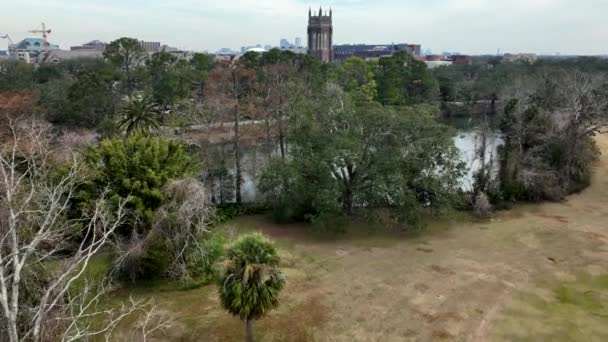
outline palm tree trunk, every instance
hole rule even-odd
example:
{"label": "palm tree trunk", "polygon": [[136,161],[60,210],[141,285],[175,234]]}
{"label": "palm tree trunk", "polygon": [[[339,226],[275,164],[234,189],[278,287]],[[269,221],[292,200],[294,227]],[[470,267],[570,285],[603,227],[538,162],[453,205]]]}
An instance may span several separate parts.
{"label": "palm tree trunk", "polygon": [[247,319],[246,322],[246,342],[253,342],[253,320],[249,319]]}

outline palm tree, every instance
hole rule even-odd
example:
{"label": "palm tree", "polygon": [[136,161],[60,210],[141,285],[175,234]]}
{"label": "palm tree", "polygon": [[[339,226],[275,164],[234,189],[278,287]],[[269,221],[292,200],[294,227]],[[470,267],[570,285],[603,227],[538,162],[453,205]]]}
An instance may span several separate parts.
{"label": "palm tree", "polygon": [[280,259],[273,243],[258,233],[241,237],[228,249],[219,281],[219,295],[222,306],[233,315],[238,316],[246,322],[246,342],[253,342],[253,321],[261,318],[267,313],[278,306],[279,302],[278,296],[280,291],[285,286],[285,279],[278,267]]}
{"label": "palm tree", "polygon": [[143,97],[133,97],[129,98],[120,110],[121,118],[118,123],[118,127],[129,135],[135,132],[142,132],[147,133],[160,130],[160,126],[159,119],[160,111],[157,105],[151,97],[145,96]]}

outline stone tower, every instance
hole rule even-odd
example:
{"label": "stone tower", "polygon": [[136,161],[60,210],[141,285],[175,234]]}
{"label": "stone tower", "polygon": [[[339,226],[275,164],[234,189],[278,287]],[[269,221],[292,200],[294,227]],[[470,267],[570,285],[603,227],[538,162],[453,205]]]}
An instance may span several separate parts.
{"label": "stone tower", "polygon": [[323,12],[322,8],[320,8],[318,15],[312,13],[312,12],[309,8],[308,39],[308,53],[313,56],[315,56],[324,62],[328,63],[333,61],[334,57],[333,42],[332,10],[330,9],[329,14]]}

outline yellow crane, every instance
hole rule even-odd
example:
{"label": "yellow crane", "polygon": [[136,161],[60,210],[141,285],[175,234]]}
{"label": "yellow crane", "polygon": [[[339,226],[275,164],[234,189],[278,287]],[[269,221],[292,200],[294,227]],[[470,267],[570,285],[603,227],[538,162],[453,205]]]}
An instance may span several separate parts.
{"label": "yellow crane", "polygon": [[40,28],[33,30],[28,31],[31,33],[41,33],[44,41],[44,47],[45,51],[48,47],[49,45],[48,39],[48,35],[51,33],[51,29],[47,29],[44,22],[42,22],[41,26],[41,30]]}

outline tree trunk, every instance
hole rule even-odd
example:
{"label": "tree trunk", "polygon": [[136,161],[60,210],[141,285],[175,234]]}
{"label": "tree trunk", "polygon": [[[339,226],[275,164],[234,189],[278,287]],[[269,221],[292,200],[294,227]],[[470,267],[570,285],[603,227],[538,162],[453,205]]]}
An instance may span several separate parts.
{"label": "tree trunk", "polygon": [[246,322],[246,342],[252,342],[254,341],[253,336],[253,320],[249,319],[247,319]]}
{"label": "tree trunk", "polygon": [[286,155],[285,146],[285,140],[283,127],[282,122],[282,117],[280,111],[279,113],[278,121],[279,125],[279,139],[281,155],[282,159],[285,159]]}
{"label": "tree trunk", "polygon": [[353,195],[352,188],[349,186],[346,190],[344,194],[344,208],[343,208],[348,216],[352,216],[353,202]]}
{"label": "tree trunk", "polygon": [[266,134],[266,143],[268,151],[268,160],[270,161],[272,157],[273,148],[272,147],[270,128],[270,116],[268,113],[265,118]]}
{"label": "tree trunk", "polygon": [[234,139],[235,157],[236,179],[235,181],[236,189],[235,188],[236,194],[236,204],[242,204],[241,191],[242,176],[241,172],[240,151],[240,143],[239,120],[239,115],[238,102],[235,107],[234,125],[235,135]]}

